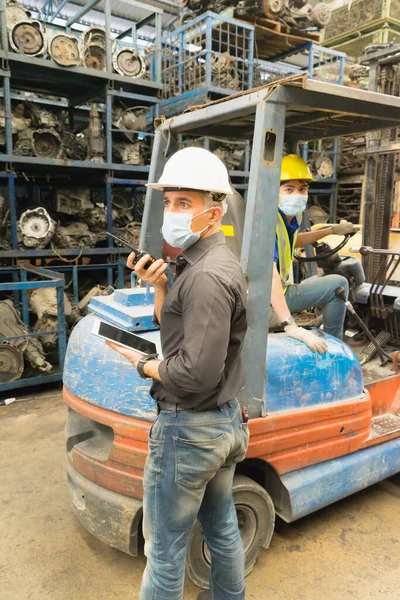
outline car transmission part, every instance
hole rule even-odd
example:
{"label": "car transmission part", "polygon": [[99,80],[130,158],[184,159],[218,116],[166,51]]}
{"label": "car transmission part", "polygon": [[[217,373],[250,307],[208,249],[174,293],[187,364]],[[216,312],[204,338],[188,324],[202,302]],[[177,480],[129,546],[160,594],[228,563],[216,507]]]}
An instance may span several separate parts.
{"label": "car transmission part", "polygon": [[21,235],[23,245],[28,248],[42,249],[46,247],[54,235],[56,227],[55,221],[51,217],[43,206],[33,209],[29,209],[23,212],[18,221],[18,228]]}
{"label": "car transmission part", "polygon": [[237,170],[242,171],[244,168],[244,163],[245,151],[243,147],[232,147],[232,145],[222,145],[217,147],[217,148],[213,153],[224,162],[228,170]]}
{"label": "car transmission part", "polygon": [[63,156],[71,160],[77,160],[82,161],[86,160],[88,151],[87,143],[81,133],[77,135],[70,131],[65,131],[67,132],[63,132],[61,136],[63,149]]}
{"label": "car transmission part", "polygon": [[63,124],[58,114],[51,110],[44,108],[36,103],[26,102],[25,105],[27,109],[27,112],[32,120],[32,127],[36,129],[39,128],[54,128],[58,132],[63,132]]}
{"label": "car transmission part", "polygon": [[145,165],[144,156],[142,150],[142,143],[138,141],[133,143],[126,142],[116,143],[113,144],[112,153],[113,151],[113,161],[119,163],[135,165]]}
{"label": "car transmission part", "polygon": [[[27,128],[31,125],[31,118],[25,118],[25,106],[23,103],[19,103],[12,108],[11,124],[12,128],[12,134],[16,134],[21,131]],[[0,129],[5,128],[5,121],[4,102],[0,98]]]}
{"label": "car transmission part", "polygon": [[23,21],[16,24],[11,31],[9,36],[11,48],[16,51],[33,57],[46,53],[46,43],[44,35],[45,30],[40,22],[31,20],[33,21]]}
{"label": "car transmission part", "polygon": [[81,62],[79,47],[77,38],[75,36],[68,34],[58,34],[53,37],[49,45],[49,53],[51,58],[59,65],[65,67],[79,66]]}
{"label": "car transmission part", "polygon": [[102,127],[96,104],[92,104],[90,115],[89,127],[87,131],[88,141],[89,157],[92,162],[104,162],[105,150],[105,139],[102,131]]}
{"label": "car transmission part", "polygon": [[331,157],[325,154],[320,154],[314,157],[308,163],[311,172],[316,179],[323,179],[332,178],[334,173],[334,169]]}
{"label": "car transmission part", "polygon": [[18,155],[27,156],[34,156],[33,147],[33,132],[34,130],[30,128],[26,128],[18,132],[16,141],[14,145],[14,154]]}
{"label": "car transmission part", "polygon": [[237,69],[234,58],[227,52],[219,55],[214,54],[211,58],[211,69],[213,85],[231,89],[239,89],[239,78]]}
{"label": "car transmission part", "polygon": [[31,13],[23,7],[15,0],[10,0],[6,6],[6,21],[8,30],[12,30],[14,26],[23,21],[29,21],[31,18]]}
{"label": "car transmission part", "polygon": [[[24,336],[30,332],[21,319],[18,313],[15,309],[11,300],[0,301],[0,337],[5,338],[9,338],[19,336]],[[44,372],[49,372],[52,368],[51,364],[45,360],[45,356],[41,342],[36,338],[30,338],[22,337],[15,340],[9,340],[10,344],[19,350],[30,363],[33,368],[37,368]],[[16,362],[17,357],[13,358]]]}
{"label": "car transmission part", "polygon": [[95,44],[104,48],[106,48],[106,38],[105,29],[96,25],[94,25],[85,30],[82,35],[82,42],[83,46],[87,46],[89,44]]}
{"label": "car transmission part", "polygon": [[[51,353],[51,360],[56,360],[58,356],[58,316],[57,293],[54,287],[48,288],[38,288],[34,290],[30,296],[29,301],[32,312],[36,314],[38,319],[34,327],[34,332],[36,333],[53,331],[50,335],[39,336],[39,338],[42,343],[46,353]],[[64,312],[66,318],[72,315],[72,304],[64,292]]]}
{"label": "car transmission part", "polygon": [[77,215],[81,216],[85,211],[89,211],[93,209],[94,205],[90,198],[90,188],[58,188],[52,192],[52,207],[55,212],[67,215]]}
{"label": "car transmission part", "polygon": [[104,71],[106,66],[106,52],[104,48],[95,44],[90,44],[84,48],[82,52],[82,62],[85,67],[96,70],[100,71]]}
{"label": "car transmission part", "polygon": [[63,146],[60,135],[52,128],[48,129],[42,129],[34,130],[32,138],[33,151],[36,156],[42,158],[62,158]]}
{"label": "car transmission part", "polygon": [[0,383],[8,383],[20,379],[24,369],[24,363],[23,352],[9,341],[5,340],[0,340]]}
{"label": "car transmission part", "polygon": [[149,107],[136,107],[124,109],[118,106],[113,108],[113,125],[121,129],[132,131],[146,131],[148,126],[146,116],[149,112]]}
{"label": "car transmission part", "polygon": [[124,48],[118,49],[116,48],[113,53],[113,62],[114,70],[121,75],[137,79],[143,77],[146,71],[146,66],[145,62],[136,50],[131,48]]}
{"label": "car transmission part", "polygon": [[95,233],[91,231],[86,223],[78,222],[72,222],[63,226],[59,226],[56,231],[52,240],[52,247],[63,248],[75,248],[92,247],[101,240],[105,240],[107,236],[105,231],[102,233]]}

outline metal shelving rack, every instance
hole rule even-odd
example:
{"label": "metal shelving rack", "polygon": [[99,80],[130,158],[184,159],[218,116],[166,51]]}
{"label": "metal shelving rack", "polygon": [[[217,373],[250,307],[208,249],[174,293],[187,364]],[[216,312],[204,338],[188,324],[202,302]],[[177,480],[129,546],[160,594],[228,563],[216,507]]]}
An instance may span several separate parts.
{"label": "metal shelving rack", "polygon": [[[133,0],[129,1],[130,10],[136,6],[140,15],[147,14],[117,36],[125,47],[137,48],[138,30],[142,27],[151,25],[154,32],[150,72],[150,78],[129,78],[113,72],[111,44],[115,41],[110,36],[113,1],[102,0],[106,38],[105,71],[81,67],[63,67],[46,58],[32,57],[9,50],[6,16],[6,0],[0,0],[0,85],[3,89],[5,125],[5,152],[0,154],[0,183],[7,191],[11,240],[11,250],[0,250],[0,259],[6,259],[10,265],[17,265],[21,259],[32,260],[44,259],[55,256],[53,249],[31,250],[19,247],[17,231],[17,206],[16,187],[22,173],[39,177],[57,178],[63,177],[81,179],[85,186],[101,187],[104,192],[108,232],[113,228],[112,206],[112,186],[122,186],[136,190],[142,188],[147,181],[149,166],[145,165],[120,164],[113,162],[113,137],[114,131],[112,115],[113,103],[118,100],[123,102],[125,107],[148,106],[156,117],[163,86],[161,80],[161,46],[162,10]],[[74,111],[87,109],[87,104],[93,102],[103,105],[105,116],[105,162],[93,162],[86,160],[70,160],[16,155],[13,151],[12,118],[12,100],[22,98],[26,92],[49,95],[55,98],[37,98],[39,103],[66,108],[72,117]],[[128,254],[131,250],[116,248],[110,237],[105,248],[81,248],[61,249],[56,252],[64,258],[97,257],[101,263],[92,267],[107,271],[107,285],[112,285],[116,278],[121,283],[123,276],[119,257]],[[76,6],[77,12],[67,20],[64,30],[67,34],[76,21],[99,4],[101,0],[89,0],[83,7]],[[58,270],[70,271],[73,284],[73,296],[77,300],[78,276],[80,270],[87,266],[75,264]],[[61,1],[50,15],[50,6],[46,14],[46,22],[51,23],[66,3]],[[30,96],[31,103],[37,101]],[[142,135],[151,135],[146,131]]]}

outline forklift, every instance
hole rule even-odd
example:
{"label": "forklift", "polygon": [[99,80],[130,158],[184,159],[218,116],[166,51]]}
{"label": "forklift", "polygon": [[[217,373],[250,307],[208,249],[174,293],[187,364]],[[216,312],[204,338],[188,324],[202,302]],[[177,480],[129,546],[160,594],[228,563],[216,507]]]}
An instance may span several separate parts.
{"label": "forklift", "polygon": [[[261,548],[268,548],[273,534],[276,515],[289,523],[400,472],[400,375],[391,370],[392,364],[378,365],[374,377],[366,383],[361,363],[348,345],[320,331],[329,346],[325,355],[313,354],[305,344],[289,338],[281,332],[269,333],[271,285],[281,166],[284,142],[292,147],[313,140],[400,126],[400,98],[295,76],[195,108],[167,120],[161,120],[155,134],[149,181],[158,181],[167,159],[176,151],[180,134],[252,140],[252,154],[240,252],[242,266],[248,282],[248,329],[243,350],[246,382],[239,396],[240,403],[248,408],[251,439],[246,458],[236,469],[233,492],[245,553],[247,574],[252,570]],[[69,410],[66,426],[67,470],[71,502],[81,524],[97,538],[136,557],[142,549],[143,472],[147,453],[147,435],[157,412],[147,382],[140,378],[129,362],[92,334],[93,324],[99,318],[154,342],[161,355],[159,329],[152,321],[154,290],[136,285],[133,280],[132,288],[116,290],[112,295],[94,298],[90,302],[91,314],[79,322],[70,336],[64,368],[64,398]],[[162,192],[148,188],[139,246],[155,257],[163,257],[163,241],[160,234],[163,212]],[[210,556],[198,523],[193,528],[187,559],[187,574],[200,588],[208,588]],[[234,234],[243,225],[233,219],[230,225]],[[350,274],[352,288],[360,283]]]}

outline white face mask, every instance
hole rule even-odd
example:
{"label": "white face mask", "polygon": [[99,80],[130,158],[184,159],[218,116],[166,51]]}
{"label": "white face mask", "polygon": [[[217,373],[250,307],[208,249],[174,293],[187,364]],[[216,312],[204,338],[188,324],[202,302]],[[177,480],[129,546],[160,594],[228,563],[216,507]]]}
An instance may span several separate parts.
{"label": "white face mask", "polygon": [[208,224],[203,230],[194,233],[191,229],[191,223],[194,218],[211,210],[211,207],[195,215],[176,212],[164,212],[162,230],[162,234],[166,242],[173,247],[186,249],[199,240],[202,233],[210,227]]}
{"label": "white face mask", "polygon": [[281,194],[280,197],[279,207],[283,213],[289,216],[294,216],[304,211],[306,207],[308,199],[308,195],[300,194]]}

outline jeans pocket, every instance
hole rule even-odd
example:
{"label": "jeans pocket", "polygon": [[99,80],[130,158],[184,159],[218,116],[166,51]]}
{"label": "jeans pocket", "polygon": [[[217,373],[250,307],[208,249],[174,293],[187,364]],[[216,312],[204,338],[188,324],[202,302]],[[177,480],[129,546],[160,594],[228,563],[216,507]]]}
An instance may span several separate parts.
{"label": "jeans pocket", "polygon": [[175,455],[175,481],[187,487],[199,489],[209,482],[224,463],[229,453],[229,442],[227,434],[223,433],[214,439],[206,440],[187,440],[177,437],[174,438]]}
{"label": "jeans pocket", "polygon": [[247,451],[249,442],[250,434],[248,426],[248,423],[240,423],[239,428],[239,442],[237,454],[235,455],[234,460],[237,463],[242,462],[245,458]]}
{"label": "jeans pocket", "polygon": [[148,435],[148,441],[149,447],[158,445],[161,443],[162,439],[162,430],[163,428],[161,422],[160,424],[159,416],[157,416],[150,428]]}

